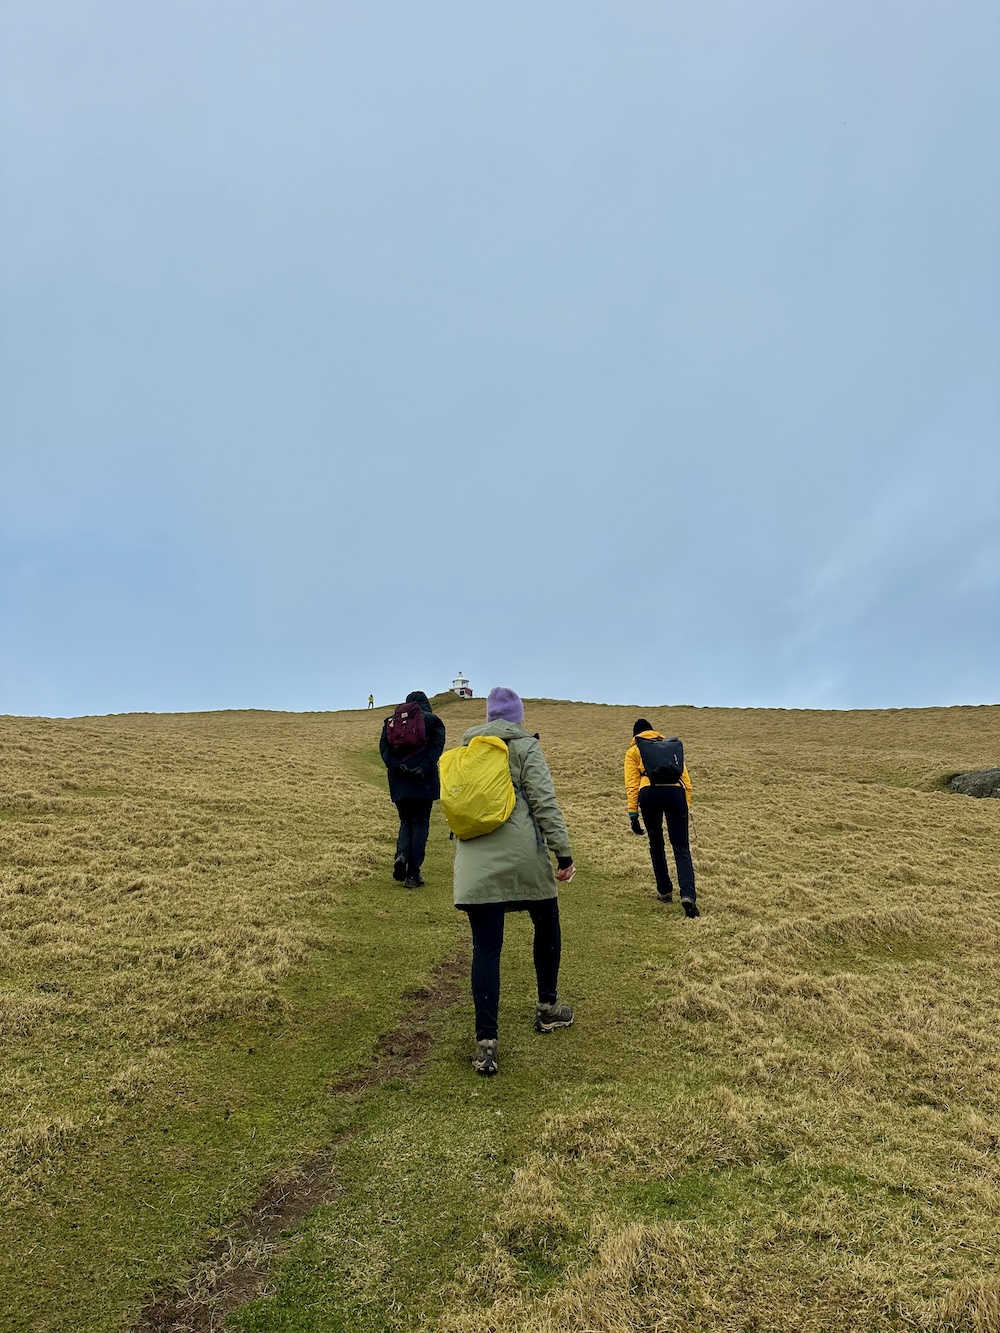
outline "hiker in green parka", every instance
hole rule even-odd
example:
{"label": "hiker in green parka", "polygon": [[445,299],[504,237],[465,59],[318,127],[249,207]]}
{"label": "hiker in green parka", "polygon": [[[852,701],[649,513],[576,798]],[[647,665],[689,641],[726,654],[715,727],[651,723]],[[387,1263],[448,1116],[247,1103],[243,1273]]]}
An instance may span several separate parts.
{"label": "hiker in green parka", "polygon": [[[477,1050],[473,1063],[478,1073],[488,1076],[497,1073],[500,962],[506,912],[527,910],[535,928],[533,953],[538,991],[535,1030],[547,1033],[573,1023],[573,1009],[560,1000],[556,989],[561,955],[561,938],[556,881],[568,881],[575,874],[567,830],[555,796],[551,775],[537,737],[523,728],[523,703],[514,691],[500,687],[489,692],[486,724],[468,729],[461,740],[466,746],[474,736],[493,735],[506,742],[516,801],[511,817],[492,832],[476,838],[456,841],[454,905],[468,914],[473,938],[472,987],[476,1013]],[[557,857],[554,871],[549,853]]]}

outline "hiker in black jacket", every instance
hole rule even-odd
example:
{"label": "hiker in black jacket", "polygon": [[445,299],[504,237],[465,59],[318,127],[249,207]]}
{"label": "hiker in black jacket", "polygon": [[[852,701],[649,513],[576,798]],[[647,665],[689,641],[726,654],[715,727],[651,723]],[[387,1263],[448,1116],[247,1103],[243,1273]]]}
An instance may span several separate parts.
{"label": "hiker in black jacket", "polygon": [[415,691],[407,695],[406,703],[418,705],[423,718],[423,742],[400,745],[393,740],[394,726],[404,706],[399,707],[391,718],[385,718],[380,739],[380,754],[386,767],[390,796],[398,811],[400,822],[392,877],[409,888],[417,888],[425,883],[420,871],[424,858],[433,803],[440,795],[438,761],[445,747],[445,725],[433,712],[426,693]]}

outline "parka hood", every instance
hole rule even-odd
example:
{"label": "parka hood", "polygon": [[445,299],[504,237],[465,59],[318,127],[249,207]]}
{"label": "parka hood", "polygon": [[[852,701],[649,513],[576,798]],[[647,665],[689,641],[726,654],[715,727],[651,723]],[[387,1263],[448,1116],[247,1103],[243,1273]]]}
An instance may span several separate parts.
{"label": "parka hood", "polygon": [[467,743],[470,737],[478,735],[486,735],[495,736],[505,741],[521,739],[534,739],[534,733],[530,733],[522,726],[503,719],[498,718],[468,729],[463,736],[463,743]]}
{"label": "parka hood", "polygon": [[432,712],[430,701],[424,692],[420,691],[413,691],[406,696],[405,703],[417,703],[420,707],[422,711],[428,713]]}

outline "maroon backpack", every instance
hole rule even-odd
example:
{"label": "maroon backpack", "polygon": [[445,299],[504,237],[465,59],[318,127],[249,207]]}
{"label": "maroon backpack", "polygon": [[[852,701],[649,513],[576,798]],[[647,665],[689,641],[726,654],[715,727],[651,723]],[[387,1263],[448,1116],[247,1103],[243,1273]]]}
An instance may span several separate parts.
{"label": "maroon backpack", "polygon": [[393,750],[402,753],[412,753],[422,748],[426,742],[426,729],[423,711],[417,702],[398,704],[393,714],[386,722],[386,738],[389,745]]}

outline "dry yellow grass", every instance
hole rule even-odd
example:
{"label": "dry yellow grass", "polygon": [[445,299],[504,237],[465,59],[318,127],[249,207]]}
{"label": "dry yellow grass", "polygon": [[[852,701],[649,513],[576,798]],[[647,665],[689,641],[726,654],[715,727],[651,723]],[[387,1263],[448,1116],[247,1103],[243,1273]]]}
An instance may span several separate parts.
{"label": "dry yellow grass", "polygon": [[321,943],[322,924],[351,915],[347,895],[379,864],[372,837],[390,826],[389,812],[372,804],[370,786],[345,765],[351,750],[371,741],[371,718],[233,713],[166,717],[140,715],[63,721],[0,719],[0,967],[6,980],[0,995],[2,1163],[28,1168],[169,1073],[169,1051],[179,1037],[220,1019],[265,1014],[277,1003],[277,982]]}

